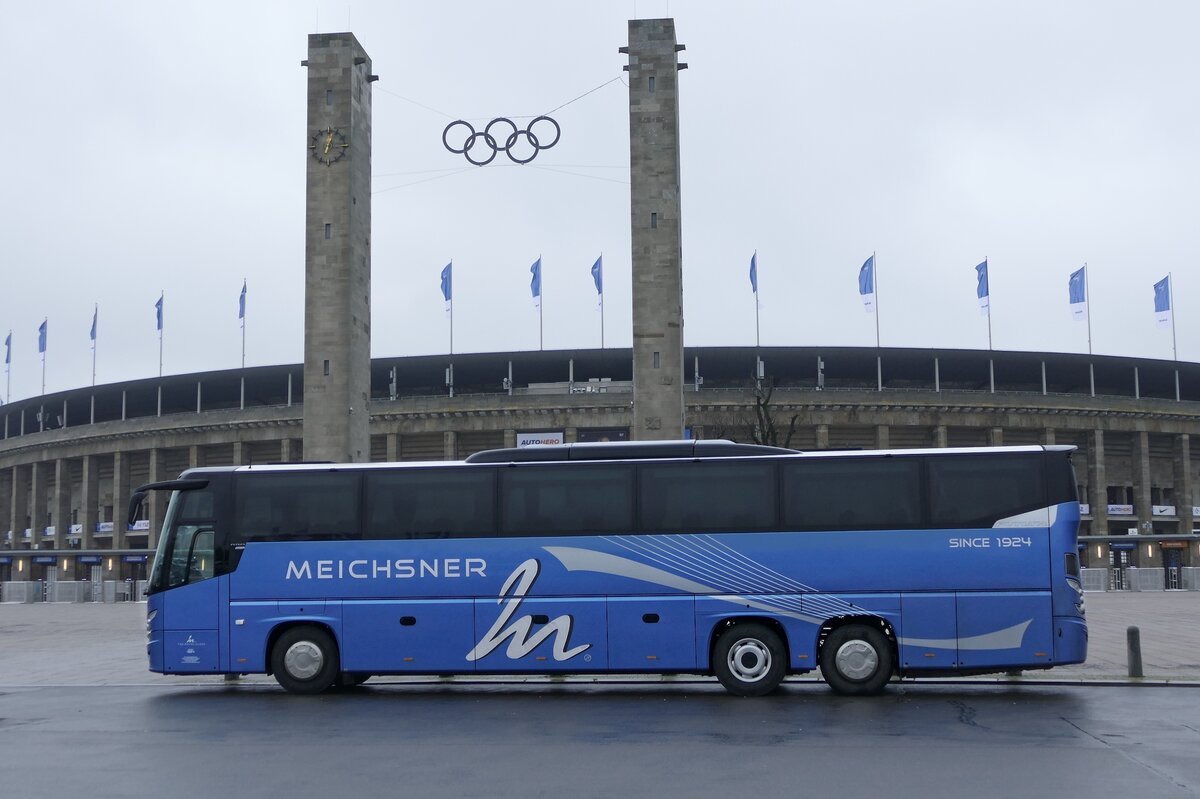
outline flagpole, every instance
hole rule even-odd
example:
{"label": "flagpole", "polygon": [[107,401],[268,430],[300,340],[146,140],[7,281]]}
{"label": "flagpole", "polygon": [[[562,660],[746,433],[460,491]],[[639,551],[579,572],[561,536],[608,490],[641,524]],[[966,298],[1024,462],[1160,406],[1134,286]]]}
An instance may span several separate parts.
{"label": "flagpole", "polygon": [[98,304],[97,302],[94,310],[93,331],[92,341],[93,357],[92,386],[95,387],[96,371],[96,351],[97,343],[96,338],[98,332],[96,323],[98,319]]}
{"label": "flagpole", "polygon": [[877,257],[874,250],[872,256],[874,289],[875,293],[875,310],[877,341],[877,349],[881,349],[880,340],[880,327],[879,318],[880,314],[879,310],[880,302],[879,284],[878,275],[879,274]]}
{"label": "flagpole", "polygon": [[[756,315],[756,349],[760,347],[760,322],[759,303],[757,283],[757,270],[755,277],[754,295]],[[753,256],[755,262],[755,266],[757,266],[756,255],[757,257],[757,252],[755,249]]]}
{"label": "flagpole", "polygon": [[1175,310],[1173,294],[1173,278],[1172,273],[1168,272],[1168,295],[1169,307],[1171,311],[1173,360],[1178,360],[1177,351],[1176,329],[1175,320]]}
{"label": "flagpole", "polygon": [[[989,347],[989,351],[993,350],[991,317],[990,298],[990,274],[988,277],[988,311],[987,315],[988,323]],[[988,258],[985,256],[985,274],[988,274]]]}
{"label": "flagpole", "polygon": [[1087,261],[1084,264],[1085,290],[1085,295],[1087,311],[1087,330],[1088,338],[1089,356],[1092,355],[1092,338],[1090,320],[1092,314],[1090,306],[1091,295],[1090,294],[1089,275],[1087,271]]}
{"label": "flagpole", "polygon": [[544,294],[542,282],[541,267],[541,260],[542,256],[540,253],[538,258],[539,266],[538,276],[539,280],[539,292],[538,296],[539,300],[538,306],[539,316],[539,351],[544,349],[543,323],[544,311]]}
{"label": "flagpole", "polygon": [[603,253],[601,253],[600,257],[601,271],[600,269],[601,283],[601,289],[599,293],[600,297],[601,327],[601,349],[604,349],[604,305],[603,282]]}
{"label": "flagpole", "polygon": [[[241,320],[242,336],[242,353],[241,364],[243,371],[245,367],[245,358],[246,348],[245,344],[246,338],[245,310],[244,299],[243,300]],[[243,298],[244,298],[247,285],[246,279],[244,277],[243,294]]]}
{"label": "flagpole", "polygon": [[160,289],[159,314],[159,324],[158,329],[160,341],[159,378],[162,378],[163,360],[163,329],[164,325],[163,316],[163,301],[166,293]]}

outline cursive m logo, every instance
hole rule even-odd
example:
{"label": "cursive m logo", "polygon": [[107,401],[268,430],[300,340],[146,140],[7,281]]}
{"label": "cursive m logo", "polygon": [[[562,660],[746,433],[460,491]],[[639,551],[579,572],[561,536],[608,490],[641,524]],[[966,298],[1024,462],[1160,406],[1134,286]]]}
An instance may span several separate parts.
{"label": "cursive m logo", "polygon": [[[556,661],[565,661],[589,649],[591,645],[586,643],[566,650],[572,629],[572,617],[564,614],[553,619],[531,636],[532,617],[528,615],[522,616],[509,624],[537,577],[540,567],[537,559],[529,559],[520,565],[506,580],[497,599],[497,604],[503,603],[505,607],[495,622],[485,635],[466,656],[467,661],[476,661],[488,655],[509,638],[506,655],[511,659],[518,659],[527,655],[548,638],[554,635],[553,656]],[[512,593],[506,600],[511,588]]]}

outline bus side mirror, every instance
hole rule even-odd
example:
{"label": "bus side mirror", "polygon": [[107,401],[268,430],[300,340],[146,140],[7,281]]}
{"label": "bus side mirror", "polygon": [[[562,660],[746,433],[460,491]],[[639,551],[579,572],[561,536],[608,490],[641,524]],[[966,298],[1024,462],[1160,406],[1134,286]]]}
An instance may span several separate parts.
{"label": "bus side mirror", "polygon": [[130,499],[127,517],[127,526],[132,526],[139,518],[142,505],[149,492],[144,490],[134,491]]}

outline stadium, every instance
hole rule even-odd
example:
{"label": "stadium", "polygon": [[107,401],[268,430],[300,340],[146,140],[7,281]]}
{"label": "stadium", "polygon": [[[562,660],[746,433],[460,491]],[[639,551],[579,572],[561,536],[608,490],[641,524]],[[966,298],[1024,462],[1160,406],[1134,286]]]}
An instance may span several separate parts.
{"label": "stadium", "polygon": [[[1200,466],[1189,437],[1200,428],[1200,364],[1144,359],[1066,354],[923,349],[702,347],[685,349],[685,423],[688,436],[771,443],[803,450],[950,447],[1039,444],[1072,444],[1083,514],[1081,556],[1093,588],[1192,588],[1192,567],[1200,565],[1195,482]],[[71,390],[3,405],[3,437],[0,441],[0,577],[9,602],[26,597],[96,599],[105,584],[110,598],[132,593],[132,583],[144,577],[164,508],[151,504],[146,517],[127,525],[123,513],[133,489],[146,482],[169,479],[192,466],[303,461],[303,365],[293,364],[155,378]],[[629,439],[633,393],[631,350],[627,348],[471,354],[374,359],[371,363],[370,461],[459,460],[480,450],[531,443]]]}

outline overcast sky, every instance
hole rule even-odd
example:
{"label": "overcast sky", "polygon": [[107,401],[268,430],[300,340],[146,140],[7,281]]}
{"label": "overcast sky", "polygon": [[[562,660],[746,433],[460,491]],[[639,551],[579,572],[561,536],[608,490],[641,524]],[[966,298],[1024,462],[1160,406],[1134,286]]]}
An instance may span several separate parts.
{"label": "overcast sky", "polygon": [[[989,258],[995,349],[1088,352],[1087,325],[1071,321],[1066,282],[1071,271],[1089,264],[1094,353],[1172,359],[1172,331],[1155,326],[1152,285],[1173,272],[1179,359],[1200,360],[1199,184],[1200,4],[1192,2],[672,2],[260,2],[256,1],[4,3],[7,153],[0,195],[0,341],[12,329],[11,398],[37,396],[43,378],[36,329],[48,317],[47,393],[92,383],[91,320],[99,304],[96,381],[106,383],[157,375],[160,355],[153,304],[165,293],[163,371],[172,374],[238,367],[242,355],[237,296],[247,280],[246,365],[297,363],[303,358],[304,186],[308,139],[305,103],[307,34],[352,30],[373,60],[373,357],[446,353],[450,331],[438,285],[441,267],[455,261],[454,349],[475,352],[538,349],[538,319],[529,292],[529,264],[542,256],[545,349],[600,346],[600,320],[589,267],[605,256],[605,345],[631,345],[627,89],[622,80],[628,18],[673,15],[689,69],[680,75],[685,341],[689,345],[748,345],[755,341],[755,309],[747,273],[751,254],[758,250],[763,345],[874,346],[876,325],[857,295],[857,269],[876,252],[883,346],[988,348],[988,326],[975,297],[975,264]],[[441,146],[442,128],[454,119],[526,118],[559,107],[562,141],[527,166],[470,167]]]}

